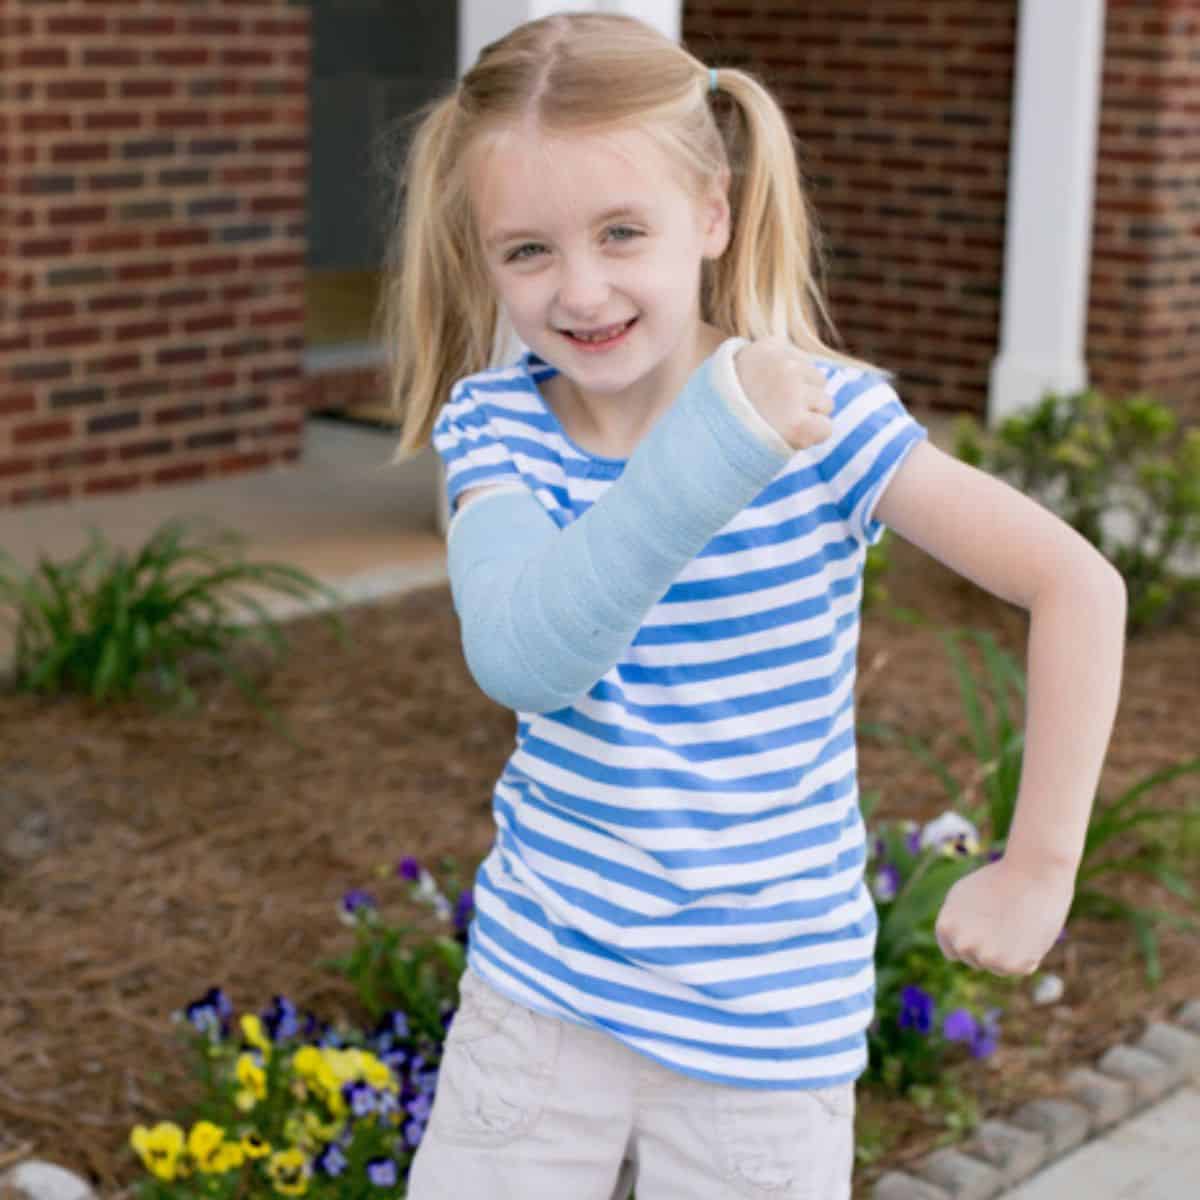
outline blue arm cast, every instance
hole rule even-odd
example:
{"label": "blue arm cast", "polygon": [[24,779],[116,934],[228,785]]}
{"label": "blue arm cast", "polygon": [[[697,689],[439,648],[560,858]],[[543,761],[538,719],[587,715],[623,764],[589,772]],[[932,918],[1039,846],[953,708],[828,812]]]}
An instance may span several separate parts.
{"label": "blue arm cast", "polygon": [[584,696],[630,645],[647,613],[696,554],[776,476],[793,451],[741,403],[726,402],[734,349],[728,343],[695,370],[677,399],[636,448],[621,475],[582,517],[560,530],[531,491],[507,489],[475,499],[456,514],[448,533],[449,576],[467,663],[478,685],[497,702],[522,712],[552,712]]}

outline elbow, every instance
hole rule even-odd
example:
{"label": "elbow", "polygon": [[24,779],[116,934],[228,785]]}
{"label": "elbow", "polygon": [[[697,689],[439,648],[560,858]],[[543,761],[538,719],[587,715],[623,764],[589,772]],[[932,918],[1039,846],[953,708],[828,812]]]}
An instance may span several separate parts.
{"label": "elbow", "polygon": [[1125,579],[1115,565],[1089,543],[1084,553],[1080,555],[1075,569],[1067,573],[1071,588],[1082,608],[1124,633],[1128,609],[1128,591]]}
{"label": "elbow", "polygon": [[496,703],[515,712],[546,714],[566,707],[570,701],[542,684],[532,675],[511,659],[498,657],[486,647],[474,648],[464,645],[465,656],[469,672],[479,689]]}

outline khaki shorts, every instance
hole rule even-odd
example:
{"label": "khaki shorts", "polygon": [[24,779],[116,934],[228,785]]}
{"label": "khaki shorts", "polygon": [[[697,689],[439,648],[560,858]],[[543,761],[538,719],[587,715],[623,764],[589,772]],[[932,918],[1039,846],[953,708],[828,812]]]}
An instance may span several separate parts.
{"label": "khaki shorts", "polygon": [[636,1183],[637,1200],[715,1200],[728,1196],[780,1200],[850,1200],[853,1162],[854,1082],[813,1090],[759,1089],[722,1085],[690,1077],[656,1063],[603,1032],[534,1011],[498,993],[469,967],[460,982],[461,1003],[447,1037],[432,1114],[412,1167],[407,1194],[413,1200],[626,1200]]}

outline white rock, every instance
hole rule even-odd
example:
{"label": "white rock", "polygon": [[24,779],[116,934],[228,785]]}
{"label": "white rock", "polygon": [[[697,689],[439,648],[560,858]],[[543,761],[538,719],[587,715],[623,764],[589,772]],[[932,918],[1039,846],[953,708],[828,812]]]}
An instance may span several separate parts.
{"label": "white rock", "polygon": [[1035,1006],[1043,1006],[1056,1003],[1062,998],[1064,991],[1064,984],[1060,977],[1051,973],[1047,973],[1038,977],[1032,989],[1032,1001]]}
{"label": "white rock", "polygon": [[52,1164],[38,1161],[27,1161],[0,1174],[0,1196],[12,1196],[14,1200],[96,1200],[95,1194],[85,1181],[71,1172]]}

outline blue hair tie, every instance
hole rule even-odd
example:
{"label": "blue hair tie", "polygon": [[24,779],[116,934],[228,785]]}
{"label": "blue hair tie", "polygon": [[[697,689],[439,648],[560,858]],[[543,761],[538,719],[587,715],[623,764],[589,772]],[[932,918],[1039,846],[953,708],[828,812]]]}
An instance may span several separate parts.
{"label": "blue hair tie", "polygon": [[717,80],[718,68],[709,68],[709,92],[716,92],[718,87]]}

